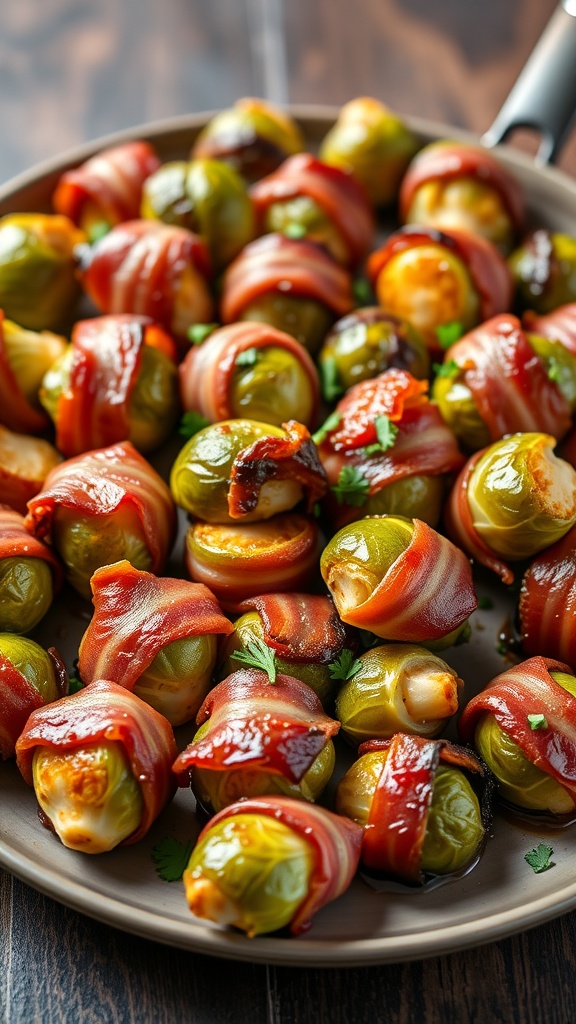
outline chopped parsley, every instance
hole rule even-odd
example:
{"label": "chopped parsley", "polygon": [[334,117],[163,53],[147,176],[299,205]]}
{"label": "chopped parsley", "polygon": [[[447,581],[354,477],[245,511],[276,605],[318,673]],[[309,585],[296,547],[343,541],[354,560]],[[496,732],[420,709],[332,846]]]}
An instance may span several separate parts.
{"label": "chopped parsley", "polygon": [[327,356],[320,361],[318,365],[321,382],[322,393],[325,401],[332,402],[343,394],[344,389],[341,383],[336,360],[333,356]]}
{"label": "chopped parsley", "polygon": [[436,331],[436,337],[441,348],[445,350],[461,338],[464,332],[462,323],[458,321],[454,321],[446,324],[439,325]]}
{"label": "chopped parsley", "polygon": [[556,383],[560,382],[562,378],[562,369],[560,365],[557,360],[551,357],[548,362],[547,375],[549,380]]}
{"label": "chopped parsley", "polygon": [[460,367],[454,359],[450,359],[443,364],[433,363],[433,369],[437,377],[442,378],[452,378],[457,376],[460,371]]}
{"label": "chopped parsley", "polygon": [[336,429],[339,425],[341,421],[341,414],[334,410],[327,418],[319,429],[312,435],[312,439],[316,445],[320,445],[325,439],[328,433]]}
{"label": "chopped parsley", "polygon": [[273,685],[276,681],[277,669],[275,652],[260,638],[255,636],[254,640],[247,642],[244,649],[232,652],[230,657],[247,665],[263,671],[268,675],[269,682]]}
{"label": "chopped parsley", "polygon": [[353,281],[352,289],[354,297],[360,305],[368,305],[372,300],[372,290],[368,281],[364,278],[358,278]]}
{"label": "chopped parsley", "polygon": [[187,337],[190,342],[195,345],[199,345],[212,333],[220,326],[216,323],[200,323],[198,324],[194,324],[187,330]]}
{"label": "chopped parsley", "polygon": [[538,730],[544,730],[548,728],[548,723],[546,717],[541,713],[535,713],[533,714],[528,714],[527,717],[531,730],[535,731]]}
{"label": "chopped parsley", "polygon": [[360,660],[356,659],[352,649],[344,648],[337,657],[329,665],[329,673],[331,679],[345,681],[353,677],[359,671],[362,666]]}
{"label": "chopped parsley", "polygon": [[306,227],[302,223],[296,222],[290,222],[284,227],[283,232],[284,236],[290,239],[297,240],[306,237],[307,231]]}
{"label": "chopped parsley", "polygon": [[180,880],[187,866],[194,844],[193,839],[184,844],[173,837],[167,836],[152,848],[152,859],[159,877],[165,881],[171,882]]}
{"label": "chopped parsley", "polygon": [[360,507],[365,504],[370,486],[370,482],[357,466],[348,465],[343,467],[339,475],[338,483],[331,488],[336,497],[338,504],[346,504],[353,507]]}
{"label": "chopped parsley", "polygon": [[537,847],[527,852],[524,856],[525,861],[530,865],[535,873],[541,873],[556,865],[551,859],[553,852],[553,848],[544,844],[539,844]]}
{"label": "chopped parsley", "polygon": [[187,411],[181,418],[179,429],[179,434],[186,438],[190,438],[207,426],[210,425],[210,421],[196,411]]}
{"label": "chopped parsley", "polygon": [[250,347],[238,354],[235,360],[235,365],[242,367],[252,367],[257,363],[259,356],[259,350],[254,347]]}

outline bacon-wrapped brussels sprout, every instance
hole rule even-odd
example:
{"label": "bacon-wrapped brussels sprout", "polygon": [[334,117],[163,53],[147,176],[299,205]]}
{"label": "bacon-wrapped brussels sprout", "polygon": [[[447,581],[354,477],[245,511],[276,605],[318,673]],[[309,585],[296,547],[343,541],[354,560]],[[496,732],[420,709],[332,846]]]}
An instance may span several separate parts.
{"label": "bacon-wrapped brussels sprout", "polygon": [[57,213],[65,215],[83,230],[90,242],[98,241],[113,225],[139,217],[143,183],[160,167],[160,161],[153,148],[148,142],[138,140],[126,143],[100,151],[78,167],[65,172],[60,178],[53,196],[53,205]]}
{"label": "bacon-wrapped brussels sprout", "polygon": [[576,300],[576,238],[560,233],[552,233],[545,229],[539,229],[531,234],[509,258],[509,263],[516,285],[518,298],[523,307],[541,314],[551,313],[560,306],[572,303]]}
{"label": "bacon-wrapped brussels sprout", "polygon": [[58,329],[69,315],[80,292],[76,277],[74,251],[77,245],[84,242],[86,237],[66,216],[31,213],[9,214],[0,220],[0,307],[8,318],[31,330]]}
{"label": "bacon-wrapped brussels sprout", "polygon": [[544,315],[538,315],[530,310],[524,314],[522,319],[525,329],[538,337],[542,337],[556,343],[560,343],[571,354],[576,356],[576,302],[563,305]]}
{"label": "bacon-wrapped brussels sprout", "polygon": [[0,422],[14,432],[38,434],[47,429],[50,421],[39,403],[39,391],[44,374],[62,354],[66,349],[66,339],[49,331],[32,332],[5,318],[0,309]]}
{"label": "bacon-wrapped brussels sprout", "polygon": [[444,423],[438,409],[427,397],[428,381],[417,381],[408,371],[390,368],[374,379],[360,382],[349,390],[319,432],[314,435],[331,490],[329,508],[331,520],[338,527],[366,515],[399,514],[409,518],[416,517],[434,527],[439,521],[448,474],[460,468],[464,461],[453,434]]}
{"label": "bacon-wrapped brussels sprout", "polygon": [[537,656],[518,664],[495,677],[482,692],[469,701],[460,719],[459,730],[463,741],[473,743],[496,777],[499,796],[515,810],[534,813],[555,826],[572,823],[576,817],[576,679],[571,668],[561,662]]}
{"label": "bacon-wrapped brussels sprout", "polygon": [[402,177],[418,146],[415,136],[400,117],[376,99],[369,97],[359,97],[341,107],[337,121],[322,141],[319,154],[323,162],[352,172],[364,187],[372,203],[377,206],[391,204],[396,198]]}
{"label": "bacon-wrapped brussels sprout", "polygon": [[383,645],[370,649],[361,655],[354,664],[352,675],[343,682],[336,699],[336,715],[347,738],[358,744],[370,739],[388,739],[400,731],[430,737],[439,735],[450,719],[457,712],[463,683],[453,668],[426,648],[411,644],[401,643]]}
{"label": "bacon-wrapped brussels sprout", "polygon": [[176,161],[165,164],[153,173],[144,184],[141,209],[141,216],[184,227],[201,236],[207,244],[216,271],[225,267],[255,235],[255,218],[246,183],[237,171],[222,161],[198,158],[190,162]]}
{"label": "bacon-wrapped brussels sprout", "polygon": [[48,473],[61,461],[61,457],[52,444],[43,439],[13,432],[0,425],[0,504],[5,504],[25,515],[27,510],[27,502],[39,492]]}
{"label": "bacon-wrapped brussels sprout", "polygon": [[340,660],[350,656],[357,646],[353,631],[342,623],[331,600],[327,596],[301,593],[273,593],[257,595],[242,602],[238,610],[242,613],[234,624],[234,632],[223,642],[221,675],[229,675],[237,665],[234,659],[235,652],[244,652],[263,643],[270,647],[278,673],[295,677],[312,688],[324,704],[334,688]]}
{"label": "bacon-wrapped brussels sprout", "polygon": [[187,569],[192,579],[207,585],[226,611],[236,612],[243,601],[252,596],[279,591],[298,591],[307,587],[316,577],[322,544],[321,534],[315,520],[296,513],[284,513],[261,522],[237,525],[216,525],[200,522],[193,524],[187,532],[185,556]]}
{"label": "bacon-wrapped brussels sprout", "polygon": [[287,159],[275,172],[253,185],[251,189],[260,233],[277,232],[303,237],[321,244],[344,266],[356,266],[366,255],[374,242],[375,224],[372,210],[364,189],[352,175],[336,167],[326,164],[307,153],[300,153]]}
{"label": "bacon-wrapped brussels sprout", "polygon": [[203,828],[184,875],[186,897],[192,913],[197,917],[240,928],[250,937],[288,927],[294,935],[309,928],[314,913],[346,891],[354,876],[358,864],[363,830],[351,820],[314,805],[285,797],[264,796],[236,802],[219,813]]}
{"label": "bacon-wrapped brussels sprout", "polygon": [[24,517],[16,510],[0,505],[0,632],[27,633],[38,624],[50,607],[54,596],[61,584],[62,570],[52,550],[40,540],[31,537],[24,525]]}
{"label": "bacon-wrapped brussels sprout", "polygon": [[419,380],[428,378],[430,371],[430,359],[428,351],[418,332],[408,322],[389,315],[377,305],[359,308],[337,321],[326,337],[318,356],[318,362],[327,402],[331,401],[357,383],[374,377],[390,368],[406,370]]}
{"label": "bacon-wrapped brussels sprout", "polygon": [[173,726],[185,723],[195,716],[210,687],[217,654],[217,635],[232,633],[232,624],[221,612],[216,599],[205,586],[183,580],[156,576],[136,569],[125,560],[96,570],[91,580],[94,614],[79,646],[78,671],[83,683],[88,684],[99,678],[109,679],[131,690],[165,716]]}
{"label": "bacon-wrapped brussels sprout", "polygon": [[108,680],[99,680],[52,707],[42,708],[32,713],[17,744],[17,763],[26,782],[33,786],[41,809],[43,824],[54,831],[66,847],[89,854],[106,852],[121,844],[132,844],[144,836],[158,815],[172,798],[176,788],[171,766],[177,751],[173,731],[166,719],[128,690]]}
{"label": "bacon-wrapped brussels sprout", "polygon": [[447,645],[455,641],[466,628],[466,620],[477,606],[469,561],[463,552],[425,523],[398,516],[370,516],[344,527],[330,540],[321,557],[320,569],[342,620],[387,640],[400,640],[416,644],[436,642],[436,646]]}
{"label": "bacon-wrapped brussels sprout", "polygon": [[512,301],[512,277],[506,262],[490,241],[460,230],[440,230],[413,225],[393,233],[386,242],[369,257],[367,271],[380,305],[387,312],[407,320],[420,332],[431,351],[439,352],[438,329],[445,325],[457,323],[466,332],[479,323],[509,309]]}
{"label": "bacon-wrapped brussels sprout", "polygon": [[64,667],[56,651],[52,648],[46,651],[37,643],[27,638],[8,633],[0,633],[0,758],[7,759],[14,755],[16,742],[24,727],[31,712],[64,696],[68,681]]}
{"label": "bacon-wrapped brussels sprout", "polygon": [[191,157],[217,159],[228,163],[251,183],[275,170],[286,158],[304,149],[304,138],[298,125],[284,110],[259,98],[248,98],[238,99],[233,107],[221,112],[211,119],[198,136],[193,146]]}
{"label": "bacon-wrapped brussels sprout", "polygon": [[277,233],[264,236],[249,244],[227,269],[223,279],[221,303],[221,315],[224,323],[246,320],[265,323],[293,336],[313,354],[317,351],[334,319],[350,311],[354,305],[350,274],[321,246],[306,239],[293,239]]}
{"label": "bacon-wrapped brussels sprout", "polygon": [[308,353],[291,335],[263,324],[246,322],[233,324],[214,331],[202,344],[192,348],[180,366],[180,395],[184,411],[195,411],[211,423],[238,418],[246,418],[279,426],[291,418],[311,427],[316,420],[319,401],[319,384],[317,371]]}
{"label": "bacon-wrapped brussels sprout", "polygon": [[184,446],[173,465],[170,478],[171,489],[176,503],[192,515],[209,523],[229,523],[241,518],[247,523],[265,519],[293,508],[306,493],[309,509],[325,493],[326,481],[314,445],[306,428],[292,420],[284,424],[284,429],[246,419],[236,419],[213,424],[199,431]]}
{"label": "bacon-wrapped brussels sprout", "polygon": [[533,559],[523,575],[518,605],[517,623],[523,651],[528,656],[544,655],[576,666],[576,527],[573,527],[562,539]]}
{"label": "bacon-wrapped brussels sprout", "polygon": [[368,870],[396,878],[413,885],[422,885],[432,876],[461,874],[475,866],[480,855],[486,831],[488,812],[485,800],[479,801],[473,784],[485,777],[485,770],[476,756],[470,751],[444,740],[434,740],[398,733],[389,740],[369,740],[359,748],[360,757],[339,782],[336,803],[338,813],[346,815],[364,827],[361,862]]}
{"label": "bacon-wrapped brussels sprout", "polygon": [[449,427],[469,450],[478,450],[508,434],[524,431],[543,431],[560,439],[569,431],[576,402],[576,355],[571,354],[560,342],[526,333],[517,318],[508,314],[502,314],[477,327],[449,348],[442,368],[434,380],[433,397]]}
{"label": "bacon-wrapped brussels sprout", "polygon": [[158,322],[179,338],[186,339],[190,326],[212,320],[213,300],[210,292],[211,262],[205,242],[198,236],[186,229],[149,220],[133,220],[117,225],[91,248],[86,245],[80,252],[80,276],[84,289],[100,311],[107,314],[129,313],[147,316]]}
{"label": "bacon-wrapped brussels sprout", "polygon": [[458,545],[472,557],[498,574],[506,584],[513,582],[514,574],[508,562],[530,558],[553,544],[566,534],[576,522],[576,472],[569,463],[554,454],[555,438],[543,433],[528,432],[511,435],[474,454],[465,464],[454,485],[445,511],[448,531]]}
{"label": "bacon-wrapped brussels sprout", "polygon": [[90,579],[97,568],[125,558],[137,568],[157,573],[162,571],[175,537],[176,513],[169,489],[155,470],[136,450],[129,441],[114,446],[89,452],[63,462],[48,475],[43,490],[30,501],[26,527],[35,536],[49,539],[64,563],[66,578],[79,593],[89,600],[91,596]]}
{"label": "bacon-wrapped brussels sprout", "polygon": [[335,752],[331,737],[339,731],[339,723],[324,714],[319,698],[306,684],[291,676],[249,669],[241,669],[234,672],[210,691],[198,713],[196,721],[200,727],[191,743],[177,758],[173,767],[181,786],[190,785],[196,797],[204,807],[217,812],[240,798],[276,794],[314,801],[319,797],[330,779],[335,765]]}
{"label": "bacon-wrapped brussels sprout", "polygon": [[443,229],[460,229],[485,238],[504,252],[509,252],[524,223],[524,201],[519,183],[495,157],[484,148],[461,142],[443,140],[424,147],[413,159],[402,182],[399,199],[400,215],[403,222]]}
{"label": "bacon-wrapped brussels sprout", "polygon": [[159,446],[171,432],[178,414],[178,384],[175,346],[170,336],[149,318],[125,314],[80,321],[74,326],[71,343],[44,376],[40,393],[41,401],[55,423],[57,448],[67,457],[129,439],[139,451],[147,452]]}

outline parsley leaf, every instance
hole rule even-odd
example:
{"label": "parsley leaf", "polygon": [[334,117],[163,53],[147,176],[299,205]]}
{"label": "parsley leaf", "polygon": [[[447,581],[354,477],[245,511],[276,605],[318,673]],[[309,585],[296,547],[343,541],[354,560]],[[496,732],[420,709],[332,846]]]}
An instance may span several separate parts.
{"label": "parsley leaf", "polygon": [[218,328],[219,324],[217,323],[200,323],[191,325],[187,332],[187,337],[189,341],[195,345],[199,345],[212,333]]}
{"label": "parsley leaf", "polygon": [[157,873],[164,881],[171,882],[180,880],[187,866],[194,844],[192,839],[185,844],[168,835],[152,848],[152,857]]}
{"label": "parsley leaf", "polygon": [[275,684],[277,672],[276,657],[274,651],[266,644],[264,640],[258,637],[254,637],[253,641],[250,641],[245,644],[245,649],[232,652],[230,656],[233,659],[263,671],[267,674],[270,683]]}
{"label": "parsley leaf", "polygon": [[284,227],[283,232],[284,236],[290,239],[297,240],[304,238],[307,233],[307,229],[302,223],[296,222],[290,222]]}
{"label": "parsley leaf", "polygon": [[69,676],[68,685],[68,695],[74,694],[78,692],[84,688],[84,684],[79,676],[75,673]]}
{"label": "parsley leaf", "polygon": [[434,363],[433,365],[433,369],[437,377],[442,378],[449,378],[457,376],[460,371],[460,367],[455,360],[451,359],[442,364]]}
{"label": "parsley leaf", "polygon": [[353,507],[360,507],[365,504],[370,486],[370,482],[357,466],[347,465],[342,468],[338,478],[338,483],[331,488],[336,497],[339,504],[346,504]]}
{"label": "parsley leaf", "polygon": [[356,659],[352,650],[344,648],[337,657],[329,665],[329,674],[332,679],[345,681],[351,678],[359,671],[362,666],[360,660]]}
{"label": "parsley leaf", "polygon": [[454,321],[446,324],[439,325],[436,331],[436,336],[439,344],[442,349],[446,350],[460,338],[464,332],[462,323],[458,321]]}
{"label": "parsley leaf", "polygon": [[533,714],[528,714],[527,717],[531,730],[544,730],[548,728],[548,723],[543,713]]}
{"label": "parsley leaf", "polygon": [[524,856],[525,861],[531,866],[535,873],[540,873],[547,870],[555,865],[551,858],[553,851],[552,847],[540,843],[537,847],[526,853]]}
{"label": "parsley leaf", "polygon": [[190,438],[207,426],[210,425],[210,421],[196,411],[188,411],[182,415],[179,427],[179,434],[186,438]]}
{"label": "parsley leaf", "polygon": [[259,351],[256,347],[251,347],[239,353],[235,360],[235,366],[248,367],[254,366],[257,362],[259,357]]}
{"label": "parsley leaf", "polygon": [[331,356],[327,356],[320,361],[318,367],[321,380],[322,393],[325,401],[331,402],[343,394],[344,390],[340,380],[336,359]]}
{"label": "parsley leaf", "polygon": [[372,290],[368,281],[364,278],[358,278],[353,281],[352,288],[354,297],[360,305],[368,305],[372,300]]}
{"label": "parsley leaf", "polygon": [[376,418],[375,423],[376,433],[380,447],[384,451],[390,448],[394,445],[398,432],[398,427],[390,421],[386,415],[381,415]]}
{"label": "parsley leaf", "polygon": [[109,222],[102,220],[100,220],[93,223],[87,231],[89,243],[93,245],[98,242],[109,233],[111,226]]}
{"label": "parsley leaf", "polygon": [[341,414],[334,410],[327,418],[319,429],[312,435],[312,439],[316,445],[320,445],[325,439],[328,433],[337,428],[341,420]]}
{"label": "parsley leaf", "polygon": [[547,375],[549,380],[553,382],[560,382],[562,378],[562,369],[559,363],[554,357],[550,357],[548,361]]}

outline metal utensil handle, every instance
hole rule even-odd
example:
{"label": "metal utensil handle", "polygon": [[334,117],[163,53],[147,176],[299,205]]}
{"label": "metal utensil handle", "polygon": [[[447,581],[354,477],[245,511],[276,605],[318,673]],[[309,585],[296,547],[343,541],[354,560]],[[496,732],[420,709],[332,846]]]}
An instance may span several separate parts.
{"label": "metal utensil handle", "polygon": [[576,0],[563,0],[553,14],[538,42],[494,122],[482,138],[482,144],[492,146],[504,140],[514,128],[535,128],[543,137],[535,160],[539,165],[553,162],[569,130],[576,111]]}

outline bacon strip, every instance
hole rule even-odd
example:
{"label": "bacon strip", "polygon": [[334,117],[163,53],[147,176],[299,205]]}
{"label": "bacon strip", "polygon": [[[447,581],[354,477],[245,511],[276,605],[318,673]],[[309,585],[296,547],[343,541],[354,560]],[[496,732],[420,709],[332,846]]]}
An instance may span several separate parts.
{"label": "bacon strip", "polygon": [[90,202],[101,210],[103,220],[113,225],[139,216],[143,182],[160,167],[160,161],[151,145],[143,141],[133,141],[101,151],[77,168],[67,171],[61,176],[53,197],[53,205],[56,212],[68,216],[75,224],[80,225],[85,204]]}
{"label": "bacon strip", "polygon": [[343,237],[349,251],[349,262],[354,265],[361,260],[371,248],[375,232],[375,224],[373,212],[364,189],[352,175],[336,167],[327,165],[308,153],[300,153],[290,157],[274,172],[251,187],[250,193],[255,205],[256,214],[262,226],[268,208],[275,203],[301,196],[308,196],[324,211]]}
{"label": "bacon strip", "polygon": [[14,431],[23,433],[38,434],[45,430],[50,425],[50,417],[43,411],[32,406],[21,390],[9,362],[4,337],[3,323],[5,319],[4,313],[0,309],[0,419],[3,425]]}
{"label": "bacon strip", "polygon": [[133,508],[142,526],[144,537],[152,559],[151,571],[156,573],[162,570],[173,541],[176,524],[175,507],[169,489],[157,472],[136,450],[129,441],[111,447],[88,452],[65,461],[56,467],[47,477],[42,491],[28,503],[29,512],[25,520],[26,529],[39,538],[50,537],[53,518],[57,506],[75,510],[84,515],[107,516],[126,505]]}
{"label": "bacon strip", "polygon": [[261,350],[271,347],[283,349],[296,357],[308,378],[314,396],[311,420],[316,421],[319,400],[319,383],[317,370],[310,356],[303,346],[290,335],[264,324],[248,322],[239,322],[217,330],[201,345],[192,347],[180,367],[180,390],[183,408],[199,412],[212,423],[233,418],[234,412],[231,401],[231,390],[238,356],[249,349]]}
{"label": "bacon strip", "polygon": [[263,626],[265,642],[277,652],[283,659],[297,663],[307,663],[330,664],[348,643],[347,629],[340,619],[332,601],[328,596],[299,593],[273,593],[260,595],[244,600],[237,609],[241,614],[254,610],[258,612]]}
{"label": "bacon strip", "polygon": [[447,531],[452,540],[478,562],[495,572],[509,586],[514,580],[514,574],[509,564],[505,562],[489,548],[475,528],[468,500],[468,492],[470,480],[476,465],[486,449],[483,449],[470,457],[462,469],[454,484],[444,509],[444,517]]}
{"label": "bacon strip", "polygon": [[309,929],[313,915],[325,905],[340,896],[349,886],[358,867],[363,830],[352,820],[335,814],[319,806],[285,797],[265,796],[235,802],[215,815],[200,833],[199,841],[203,839],[208,831],[222,820],[240,814],[251,814],[271,816],[289,827],[309,843],[315,853],[315,862],[308,893],[296,912],[289,928],[294,935]]}
{"label": "bacon strip", "polygon": [[318,457],[317,450],[306,427],[293,419],[281,425],[286,432],[287,437],[264,436],[237,454],[232,465],[228,495],[228,508],[231,518],[240,518],[256,508],[262,487],[269,481],[286,479],[300,483],[307,496],[307,509],[310,513],[314,505],[326,493],[327,483],[326,476]]}
{"label": "bacon strip", "polygon": [[4,760],[14,756],[16,742],[23,730],[29,716],[33,710],[44,705],[44,701],[40,693],[12,663],[8,658],[0,654],[0,755]]}
{"label": "bacon strip", "polygon": [[0,505],[0,559],[12,557],[21,558],[39,558],[48,563],[51,569],[53,589],[56,593],[61,586],[63,573],[62,568],[54,552],[40,540],[32,536],[25,527],[25,520],[23,516],[12,508]]}
{"label": "bacon strip", "polygon": [[289,296],[313,299],[329,308],[337,318],[352,310],[355,304],[352,291],[350,274],[320,245],[310,240],[292,240],[280,234],[268,234],[247,245],[230,265],[224,274],[221,304],[221,319],[226,324],[239,320],[244,309],[265,293],[274,292]]}
{"label": "bacon strip", "polygon": [[149,666],[158,652],[167,645],[185,637],[214,634],[229,634],[234,630],[231,622],[223,615],[213,594],[204,585],[173,578],[161,578],[134,568],[126,559],[97,570],[90,581],[93,593],[94,615],[80,643],[78,669],[85,685],[99,678],[107,678],[131,690],[140,676]]}
{"label": "bacon strip", "polygon": [[197,715],[198,726],[209,720],[209,729],[200,740],[191,743],[178,757],[173,766],[180,786],[188,786],[190,768],[197,767],[219,771],[229,771],[235,768],[262,768],[267,772],[281,775],[295,783],[300,781],[330,738],[339,731],[340,723],[328,717],[324,712],[320,701],[312,689],[294,677],[280,674],[273,685],[264,672],[253,669],[240,669],[229,676],[210,691]]}
{"label": "bacon strip", "polygon": [[159,813],[173,797],[176,785],[171,769],[177,750],[172,728],[164,717],[129,691],[108,680],[99,680],[75,694],[34,711],[16,745],[17,764],[26,782],[33,785],[32,764],[35,749],[40,746],[56,751],[72,751],[88,744],[118,742],[122,745],[128,758],[133,775],[140,785],[144,804],[143,816],[138,829],[123,843],[132,844],[144,836]]}
{"label": "bacon strip", "polygon": [[535,431],[548,432],[559,440],[567,433],[572,423],[570,406],[557,384],[548,377],[544,363],[531,346],[517,318],[507,314],[495,317],[476,328],[452,346],[449,355],[461,369],[461,376],[472,394],[480,415],[490,432],[491,438],[494,442],[509,433]]}
{"label": "bacon strip", "polygon": [[559,307],[550,313],[540,316],[530,311],[525,313],[523,317],[523,323],[527,331],[543,336],[551,340],[560,342],[572,355],[576,356],[576,303],[570,303]]}
{"label": "bacon strip", "polygon": [[544,655],[576,666],[576,528],[573,528],[565,537],[536,557],[524,574],[519,601],[519,617],[523,649],[526,655]]}
{"label": "bacon strip", "polygon": [[[529,761],[556,780],[572,797],[576,799],[576,698],[553,680],[550,673],[556,671],[572,674],[572,669],[562,662],[537,656],[529,659],[496,676],[482,692],[469,701],[459,721],[459,732],[464,742],[472,742],[478,721],[486,713],[493,714],[499,726],[509,735]],[[548,724],[544,729],[531,729],[527,714],[543,714]]]}

